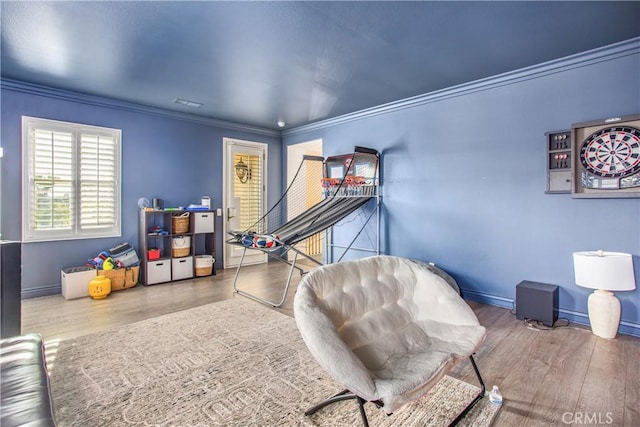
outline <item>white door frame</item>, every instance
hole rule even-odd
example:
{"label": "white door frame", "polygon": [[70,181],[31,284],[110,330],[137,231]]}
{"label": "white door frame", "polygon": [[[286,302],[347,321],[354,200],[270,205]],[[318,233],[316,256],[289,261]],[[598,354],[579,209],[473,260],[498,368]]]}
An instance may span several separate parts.
{"label": "white door frame", "polygon": [[[223,137],[223,165],[222,169],[223,183],[223,198],[222,196],[223,207],[223,268],[230,268],[237,267],[237,262],[233,262],[231,254],[235,248],[225,242],[228,238],[228,211],[229,207],[228,200],[229,178],[229,173],[234,173],[233,160],[229,158],[230,151],[232,146],[241,146],[253,149],[262,150],[264,155],[263,166],[263,180],[262,205],[263,209],[262,214],[266,212],[267,207],[266,204],[268,199],[267,194],[268,182],[268,144],[259,142],[249,141],[232,138]],[[254,259],[244,263],[247,264],[254,264],[268,261],[268,256],[258,251],[251,251]]]}

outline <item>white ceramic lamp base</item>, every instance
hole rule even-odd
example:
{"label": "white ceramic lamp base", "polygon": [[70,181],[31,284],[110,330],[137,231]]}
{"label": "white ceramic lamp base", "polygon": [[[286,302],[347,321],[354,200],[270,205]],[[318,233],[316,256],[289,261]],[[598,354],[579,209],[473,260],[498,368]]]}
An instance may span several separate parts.
{"label": "white ceramic lamp base", "polygon": [[615,339],[619,325],[621,308],[619,300],[612,292],[604,290],[595,290],[588,298],[588,311],[592,332],[597,336],[608,339]]}

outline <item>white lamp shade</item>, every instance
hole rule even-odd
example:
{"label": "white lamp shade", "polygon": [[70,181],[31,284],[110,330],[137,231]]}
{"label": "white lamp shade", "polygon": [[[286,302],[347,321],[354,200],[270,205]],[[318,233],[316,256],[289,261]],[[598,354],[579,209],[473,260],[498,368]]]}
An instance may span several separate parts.
{"label": "white lamp shade", "polygon": [[591,251],[573,253],[575,280],[577,285],[588,288],[612,291],[630,291],[636,289],[632,258],[631,254],[616,252]]}

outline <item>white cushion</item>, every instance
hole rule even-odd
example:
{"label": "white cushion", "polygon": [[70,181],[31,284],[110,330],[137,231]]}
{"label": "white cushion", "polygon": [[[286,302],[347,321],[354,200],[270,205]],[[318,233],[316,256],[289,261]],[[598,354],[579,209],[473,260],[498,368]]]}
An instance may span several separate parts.
{"label": "white cushion", "polygon": [[422,396],[458,361],[471,355],[483,341],[486,332],[469,306],[443,278],[431,272],[427,266],[405,258],[386,256],[378,256],[323,266],[306,275],[298,286],[294,302],[294,315],[301,334],[311,353],[324,369],[353,393],[369,401],[382,400],[386,412],[391,413],[401,406]]}

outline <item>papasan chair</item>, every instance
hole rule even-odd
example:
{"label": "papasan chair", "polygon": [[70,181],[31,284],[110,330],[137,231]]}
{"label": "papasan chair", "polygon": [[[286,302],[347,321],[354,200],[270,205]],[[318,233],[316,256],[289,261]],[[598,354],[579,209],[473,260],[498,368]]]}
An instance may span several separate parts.
{"label": "papasan chair", "polygon": [[370,401],[390,415],[407,403],[420,399],[457,363],[468,358],[481,385],[481,391],[453,421],[451,425],[457,424],[484,395],[485,387],[472,355],[484,340],[486,332],[471,309],[460,296],[457,284],[448,274],[432,265],[394,256],[376,256],[324,266],[309,272],[299,283],[294,301],[294,317],[304,342],[315,359],[333,378],[344,386],[345,390],[304,412],[309,415],[334,402],[350,399],[356,400],[364,425],[369,426],[363,405]]}

